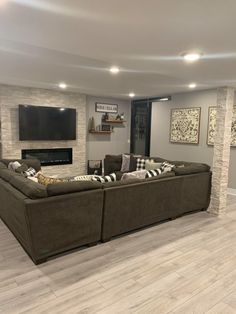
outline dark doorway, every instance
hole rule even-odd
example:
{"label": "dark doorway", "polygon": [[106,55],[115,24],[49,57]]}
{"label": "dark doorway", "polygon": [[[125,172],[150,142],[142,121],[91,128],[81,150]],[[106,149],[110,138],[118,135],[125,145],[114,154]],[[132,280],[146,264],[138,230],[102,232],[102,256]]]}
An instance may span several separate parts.
{"label": "dark doorway", "polygon": [[150,146],[151,124],[151,117],[152,101],[146,100],[133,100],[131,106],[131,153],[144,155],[149,157],[150,151]]}
{"label": "dark doorway", "polygon": [[172,96],[166,96],[164,97],[157,97],[145,99],[136,100],[132,101],[131,106],[131,143],[130,147],[131,153],[143,155],[150,156],[150,146],[151,130],[152,108],[152,103],[157,102],[170,101]]}

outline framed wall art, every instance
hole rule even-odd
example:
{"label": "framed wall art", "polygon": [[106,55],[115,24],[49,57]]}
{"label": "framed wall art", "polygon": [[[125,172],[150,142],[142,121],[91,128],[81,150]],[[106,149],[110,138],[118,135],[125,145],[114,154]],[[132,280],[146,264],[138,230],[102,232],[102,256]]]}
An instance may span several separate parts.
{"label": "framed wall art", "polygon": [[199,142],[200,128],[201,108],[200,107],[194,108],[196,107],[190,107],[188,108],[179,108],[173,109],[171,110],[170,129],[170,142],[174,143],[191,144],[198,144]]}
{"label": "framed wall art", "polygon": [[[207,145],[211,146],[214,145],[214,141],[216,129],[216,121],[217,107],[209,107],[208,118],[208,122],[207,141]],[[236,147],[236,107],[234,107],[233,112],[232,122],[231,135],[231,146]]]}
{"label": "framed wall art", "polygon": [[118,105],[116,104],[100,103],[96,102],[95,105],[95,110],[96,112],[109,113],[118,113]]}

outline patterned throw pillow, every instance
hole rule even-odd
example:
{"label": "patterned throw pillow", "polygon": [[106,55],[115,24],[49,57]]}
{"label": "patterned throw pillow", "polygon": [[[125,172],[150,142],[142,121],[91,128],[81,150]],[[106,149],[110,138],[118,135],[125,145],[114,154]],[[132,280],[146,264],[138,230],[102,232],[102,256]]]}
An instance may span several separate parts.
{"label": "patterned throw pillow", "polygon": [[149,178],[157,176],[163,173],[161,169],[154,169],[156,170],[151,170],[147,171],[146,176],[146,178]]}
{"label": "patterned throw pillow", "polygon": [[72,178],[70,178],[70,181],[91,181],[94,176],[95,175],[83,175],[79,176],[76,176]]}
{"label": "patterned throw pillow", "polygon": [[117,174],[113,173],[105,176],[93,176],[92,181],[97,181],[103,183],[108,182],[112,182],[116,181],[116,175]]}
{"label": "patterned throw pillow", "polygon": [[146,159],[142,158],[137,158],[136,171],[142,170],[146,168],[145,167]]}
{"label": "patterned throw pillow", "polygon": [[34,168],[31,167],[29,168],[25,171],[22,173],[27,177],[34,177],[35,176],[37,172]]}
{"label": "patterned throw pillow", "polygon": [[38,181],[38,183],[39,183],[46,186],[49,184],[61,183],[62,182],[66,182],[70,181],[68,179],[56,178],[49,177],[42,175],[44,174],[38,173],[37,177]]}
{"label": "patterned throw pillow", "polygon": [[173,170],[174,167],[175,169],[175,165],[171,164],[167,162],[163,162],[160,168],[163,173],[169,172]]}
{"label": "patterned throw pillow", "polygon": [[128,172],[130,168],[130,155],[124,154],[122,154],[122,161],[121,172]]}

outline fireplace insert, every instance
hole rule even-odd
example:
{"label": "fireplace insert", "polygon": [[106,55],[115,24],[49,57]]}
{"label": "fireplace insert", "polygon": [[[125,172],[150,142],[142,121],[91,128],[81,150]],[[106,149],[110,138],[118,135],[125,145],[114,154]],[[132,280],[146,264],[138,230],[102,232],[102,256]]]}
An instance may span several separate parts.
{"label": "fireplace insert", "polygon": [[40,160],[42,166],[63,165],[68,164],[72,164],[73,162],[73,153],[72,148],[57,148],[53,149],[26,149],[22,150],[22,159],[30,159],[35,158]]}

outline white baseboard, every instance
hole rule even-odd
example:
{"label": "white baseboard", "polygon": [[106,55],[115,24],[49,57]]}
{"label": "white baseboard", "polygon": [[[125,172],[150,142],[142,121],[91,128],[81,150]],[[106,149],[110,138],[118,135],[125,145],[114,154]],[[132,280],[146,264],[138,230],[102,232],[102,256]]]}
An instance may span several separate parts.
{"label": "white baseboard", "polygon": [[235,195],[236,197],[236,189],[228,188],[228,194],[233,195]]}

